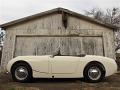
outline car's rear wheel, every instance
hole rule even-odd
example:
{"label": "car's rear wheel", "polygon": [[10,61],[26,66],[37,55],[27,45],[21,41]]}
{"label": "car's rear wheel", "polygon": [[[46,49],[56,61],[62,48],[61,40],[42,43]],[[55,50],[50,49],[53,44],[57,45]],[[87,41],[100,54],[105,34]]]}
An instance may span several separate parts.
{"label": "car's rear wheel", "polygon": [[93,83],[101,81],[103,78],[104,80],[105,74],[105,70],[102,64],[94,62],[95,63],[91,63],[87,65],[84,71],[84,78],[86,81],[93,82]]}
{"label": "car's rear wheel", "polygon": [[20,82],[27,82],[31,80],[32,78],[32,71],[29,65],[25,63],[18,63],[16,64],[12,67],[11,72],[13,80]]}

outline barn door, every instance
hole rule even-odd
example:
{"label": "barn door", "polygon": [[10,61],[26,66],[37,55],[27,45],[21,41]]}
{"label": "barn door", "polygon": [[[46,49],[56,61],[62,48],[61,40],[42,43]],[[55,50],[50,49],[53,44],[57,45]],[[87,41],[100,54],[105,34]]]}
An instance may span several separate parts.
{"label": "barn door", "polygon": [[14,56],[18,56],[33,55],[48,55],[53,54],[57,51],[60,50],[61,54],[64,55],[78,55],[82,53],[85,53],[91,55],[102,55],[100,56],[104,55],[104,49],[103,44],[102,37],[26,37],[22,36],[24,37],[17,37],[16,40]]}
{"label": "barn door", "polygon": [[24,37],[17,37],[16,40],[15,48],[14,57],[18,56],[33,55],[48,55],[52,54],[56,52],[57,49],[58,51],[59,45],[59,39],[61,38],[57,37],[26,37],[22,36]]}
{"label": "barn door", "polygon": [[62,55],[79,55],[84,53],[88,55],[99,55],[104,56],[104,48],[103,44],[102,37],[96,37],[98,36],[94,37],[62,37],[60,40],[60,50]]}
{"label": "barn door", "polygon": [[82,38],[80,37],[62,37],[60,40],[60,50],[62,55],[79,55],[84,52],[81,51],[83,51],[82,48]]}
{"label": "barn door", "polygon": [[82,47],[85,53],[89,55],[99,55],[104,56],[104,48],[103,44],[102,37],[83,37],[82,42],[83,46],[82,44],[83,47]]}

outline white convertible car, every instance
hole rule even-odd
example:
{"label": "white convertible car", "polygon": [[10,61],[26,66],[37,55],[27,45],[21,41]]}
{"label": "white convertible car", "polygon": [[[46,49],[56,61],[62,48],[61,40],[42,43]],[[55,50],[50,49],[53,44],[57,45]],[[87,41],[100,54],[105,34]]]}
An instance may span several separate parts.
{"label": "white convertible car", "polygon": [[74,56],[56,55],[44,55],[40,56],[19,56],[15,58],[14,58],[8,62],[7,67],[8,73],[9,71],[12,75],[12,78],[16,81],[22,82],[26,82],[32,79],[33,78],[86,78],[84,79],[90,82],[97,82],[101,81],[104,77],[109,76],[113,74],[117,71],[117,65],[115,61],[115,60],[105,57],[101,56],[89,55],[82,55]]}

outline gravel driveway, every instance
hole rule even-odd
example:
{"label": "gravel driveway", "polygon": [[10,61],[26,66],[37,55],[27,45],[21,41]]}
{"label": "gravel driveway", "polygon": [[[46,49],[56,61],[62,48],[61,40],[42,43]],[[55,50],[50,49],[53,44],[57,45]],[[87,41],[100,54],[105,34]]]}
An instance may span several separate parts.
{"label": "gravel driveway", "polygon": [[31,83],[23,83],[13,82],[10,75],[9,74],[1,73],[0,76],[0,90],[120,90],[120,73],[115,74],[107,78],[101,82],[99,83],[87,83],[83,81],[85,80],[81,79],[36,79]]}

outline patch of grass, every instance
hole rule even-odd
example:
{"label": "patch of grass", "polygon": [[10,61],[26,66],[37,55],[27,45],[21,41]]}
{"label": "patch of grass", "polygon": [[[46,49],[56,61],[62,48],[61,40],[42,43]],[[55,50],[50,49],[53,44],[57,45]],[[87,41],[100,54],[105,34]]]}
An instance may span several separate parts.
{"label": "patch of grass", "polygon": [[17,90],[13,87],[9,87],[11,88],[8,88],[8,90]]}

